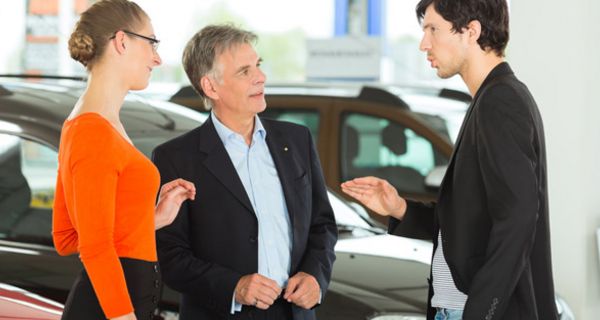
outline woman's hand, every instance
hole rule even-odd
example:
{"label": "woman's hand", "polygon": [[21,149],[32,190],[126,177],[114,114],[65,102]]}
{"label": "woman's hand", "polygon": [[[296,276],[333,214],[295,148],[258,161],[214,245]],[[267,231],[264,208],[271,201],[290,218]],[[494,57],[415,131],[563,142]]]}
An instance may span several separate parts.
{"label": "woman's hand", "polygon": [[176,179],[163,185],[160,190],[158,202],[155,209],[155,229],[157,230],[172,223],[178,214],[181,205],[186,199],[194,200],[195,198],[196,190],[194,184],[183,179]]}

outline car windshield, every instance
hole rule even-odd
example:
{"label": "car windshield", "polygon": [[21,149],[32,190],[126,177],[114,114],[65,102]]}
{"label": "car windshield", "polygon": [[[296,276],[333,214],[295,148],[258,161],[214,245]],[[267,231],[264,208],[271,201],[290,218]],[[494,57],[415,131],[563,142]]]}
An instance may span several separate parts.
{"label": "car windshield", "polygon": [[375,234],[382,234],[386,232],[379,223],[371,219],[363,206],[357,203],[350,202],[344,199],[333,191],[328,190],[328,195],[335,217],[337,226],[340,233],[345,233],[345,237],[353,237],[371,236]]}

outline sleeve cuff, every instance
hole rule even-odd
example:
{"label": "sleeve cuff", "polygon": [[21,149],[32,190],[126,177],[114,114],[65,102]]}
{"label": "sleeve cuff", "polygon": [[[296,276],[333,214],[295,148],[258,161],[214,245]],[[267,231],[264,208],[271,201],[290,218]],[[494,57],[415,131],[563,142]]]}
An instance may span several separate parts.
{"label": "sleeve cuff", "polygon": [[235,312],[240,312],[242,309],[242,304],[236,302],[235,299],[235,293],[234,291],[232,298],[232,302],[230,312],[231,315],[235,314]]}
{"label": "sleeve cuff", "polygon": [[320,305],[322,302],[322,292],[320,289],[319,294],[318,304]]}

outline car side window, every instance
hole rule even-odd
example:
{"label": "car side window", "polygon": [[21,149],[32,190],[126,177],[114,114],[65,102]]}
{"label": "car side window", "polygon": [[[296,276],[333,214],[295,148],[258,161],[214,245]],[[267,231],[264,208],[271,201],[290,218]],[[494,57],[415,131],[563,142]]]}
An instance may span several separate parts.
{"label": "car side window", "polygon": [[51,231],[52,209],[57,171],[57,152],[42,144],[8,134],[0,134],[0,239],[51,245],[52,244]]}
{"label": "car side window", "polygon": [[448,161],[438,153],[429,140],[399,123],[382,118],[356,113],[345,113],[342,118],[340,137],[341,141],[340,146],[341,174],[343,181],[362,176],[376,176],[387,180],[398,189],[399,193],[426,194],[434,192],[425,188],[424,180],[428,173],[436,166],[444,164]]}
{"label": "car side window", "polygon": [[272,108],[268,108],[259,115],[262,117],[282,121],[290,122],[306,126],[310,131],[314,141],[316,145],[317,144],[319,132],[319,115],[318,111],[308,110],[285,110]]}

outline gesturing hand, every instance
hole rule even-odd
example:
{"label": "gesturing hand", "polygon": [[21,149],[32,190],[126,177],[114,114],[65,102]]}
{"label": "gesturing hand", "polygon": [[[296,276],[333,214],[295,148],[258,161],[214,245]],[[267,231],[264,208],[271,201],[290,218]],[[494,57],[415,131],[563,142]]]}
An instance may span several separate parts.
{"label": "gesturing hand", "polygon": [[383,216],[392,216],[398,219],[402,219],[406,210],[407,205],[405,200],[399,196],[397,190],[385,180],[374,177],[361,177],[345,182],[341,184],[342,191],[362,203],[370,209]]}
{"label": "gesturing hand", "polygon": [[160,190],[158,202],[155,209],[155,229],[157,230],[172,223],[176,217],[183,202],[188,199],[194,200],[195,198],[196,190],[194,184],[183,179],[176,179],[163,185]]}
{"label": "gesturing hand", "polygon": [[299,272],[289,279],[284,296],[284,297],[288,302],[293,303],[302,308],[306,309],[310,309],[316,305],[319,301],[320,295],[320,287],[315,277],[309,274],[303,272]]}
{"label": "gesturing hand", "polygon": [[282,289],[277,284],[275,281],[256,273],[249,275],[243,276],[238,282],[235,288],[235,301],[241,304],[246,305],[254,306],[260,309],[265,310],[271,306],[280,294]]}

